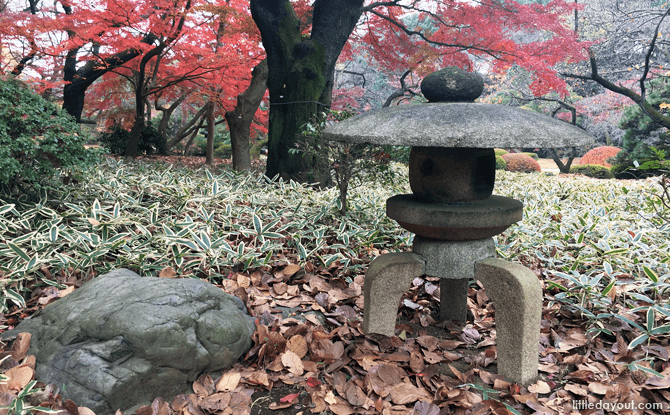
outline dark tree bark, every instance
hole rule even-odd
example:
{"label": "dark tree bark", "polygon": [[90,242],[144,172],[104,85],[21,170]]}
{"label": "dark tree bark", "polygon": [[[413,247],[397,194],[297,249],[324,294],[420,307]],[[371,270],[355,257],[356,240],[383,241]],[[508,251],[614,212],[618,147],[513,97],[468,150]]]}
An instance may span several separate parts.
{"label": "dark tree bark", "polygon": [[[189,149],[195,138],[200,130],[200,129],[204,123],[206,117],[201,117],[197,126],[197,127],[192,130],[189,140],[185,146],[182,155],[187,156],[188,156]],[[206,108],[208,108],[208,105],[206,105]]]}
{"label": "dark tree bark", "polygon": [[417,85],[411,86],[407,85],[405,80],[407,76],[411,73],[411,70],[407,70],[400,78],[401,88],[395,91],[390,95],[382,106],[382,108],[387,108],[392,104],[394,100],[405,96],[408,94],[412,96],[418,95],[410,88],[415,88]]}
{"label": "dark tree bark", "polygon": [[225,117],[229,128],[231,140],[233,168],[236,171],[243,171],[251,168],[250,148],[250,127],[254,116],[262,100],[267,88],[268,70],[267,60],[264,60],[256,66],[252,72],[252,78],[249,87],[237,96],[237,103],[234,109],[225,113]]}
{"label": "dark tree bark", "polygon": [[[64,81],[66,81],[63,92],[63,108],[79,122],[80,122],[85,100],[85,94],[88,87],[96,80],[107,72],[121,66],[140,55],[140,51],[136,49],[128,49],[117,53],[101,61],[97,60],[88,60],[85,65],[78,69],[76,66],[78,49],[71,49],[67,54],[64,67]],[[148,35],[141,42],[151,44],[157,39],[152,35]]]}
{"label": "dark tree bark", "polygon": [[184,100],[188,97],[188,93],[184,93],[175,101],[168,107],[162,106],[159,102],[160,97],[156,97],[154,105],[156,109],[162,112],[162,117],[157,129],[157,130],[163,137],[167,137],[167,130],[170,118],[174,112]]}
{"label": "dark tree bark", "polygon": [[288,152],[296,145],[302,126],[313,119],[318,112],[331,104],[334,71],[336,60],[362,13],[363,0],[316,0],[313,5],[312,33],[309,39],[302,39],[300,22],[288,0],[250,0],[252,16],[261,33],[263,44],[266,51],[269,71],[268,76],[268,87],[270,95],[270,111],[268,157],[266,175],[272,177],[278,175],[284,179],[293,179],[303,181],[313,178],[305,174],[309,169],[309,162],[299,153]]}
{"label": "dark tree bark", "polygon": [[199,129],[196,124],[204,115],[205,117],[208,106],[207,102],[191,119],[188,123],[180,128],[171,140],[167,143],[167,147],[168,151],[173,148],[176,144],[180,143],[183,139],[190,135],[194,129]]}
{"label": "dark tree bark", "polygon": [[[175,27],[174,31],[170,36],[165,39],[160,39],[159,44],[147,52],[141,59],[138,71],[137,82],[135,86],[136,116],[135,124],[131,130],[128,144],[125,155],[129,158],[133,158],[137,156],[137,152],[140,136],[145,124],[145,101],[149,94],[152,85],[155,81],[157,74],[161,55],[167,47],[173,43],[177,38],[182,30],[187,16],[182,15]],[[145,81],[147,64],[154,58],[156,58],[153,75],[150,82]],[[184,6],[184,12],[189,11],[192,1],[188,0]]]}
{"label": "dark tree bark", "polygon": [[205,164],[212,165],[214,160],[214,154],[213,156],[214,148],[215,119],[215,108],[216,106],[214,102],[210,100],[207,112],[207,132],[206,153],[206,157]]}
{"label": "dark tree bark", "polygon": [[[145,100],[149,87],[145,79],[146,75],[146,67],[153,57],[158,57],[164,50],[167,44],[161,43],[160,45],[153,48],[144,55],[141,59],[137,75],[135,88],[136,114],[135,123],[131,130],[128,144],[125,155],[126,157],[133,158],[137,156],[138,152],[138,146],[141,133],[145,125]],[[156,61],[156,67],[160,63]]]}

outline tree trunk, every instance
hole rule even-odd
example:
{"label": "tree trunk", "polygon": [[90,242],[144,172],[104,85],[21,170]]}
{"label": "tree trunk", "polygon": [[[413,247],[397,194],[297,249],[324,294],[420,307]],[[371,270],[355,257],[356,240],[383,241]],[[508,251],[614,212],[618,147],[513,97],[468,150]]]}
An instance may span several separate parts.
{"label": "tree trunk", "polygon": [[268,70],[267,60],[264,60],[256,66],[252,72],[252,78],[249,87],[243,92],[238,95],[236,106],[233,111],[226,111],[225,116],[230,131],[233,167],[234,171],[242,171],[250,169],[251,165],[250,150],[250,127],[254,116],[261,102],[267,88]]}
{"label": "tree trunk", "polygon": [[[131,130],[128,144],[125,155],[128,158],[135,158],[138,154],[138,146],[141,133],[145,125],[145,101],[148,92],[152,87],[146,83],[146,66],[154,57],[158,57],[163,51],[167,45],[161,44],[148,51],[142,58],[138,70],[138,74],[135,89],[135,95],[136,113],[135,124]],[[157,58],[155,65],[160,64]]]}
{"label": "tree trunk", "polygon": [[205,113],[208,107],[207,102],[191,119],[187,124],[181,127],[170,141],[168,141],[167,146],[168,151],[172,149],[175,145],[179,143],[190,134],[192,130],[196,124]]}
{"label": "tree trunk", "polygon": [[[63,88],[63,108],[79,122],[84,106],[86,89],[96,80],[107,72],[121,66],[136,57],[140,55],[141,51],[137,49],[132,48],[117,53],[105,59],[101,62],[97,60],[93,60],[87,61],[85,65],[77,69],[77,61],[76,56],[79,50],[75,49],[68,51],[64,66],[64,81],[66,82]],[[156,40],[156,36],[149,34],[143,38],[141,42],[151,45]]]}
{"label": "tree trunk", "polygon": [[313,179],[314,175],[309,172],[311,163],[298,152],[290,152],[301,139],[301,128],[331,103],[334,71],[336,60],[362,13],[363,0],[315,0],[313,7],[312,33],[309,39],[303,41],[299,20],[294,11],[289,0],[251,0],[250,4],[252,16],[260,31],[268,62],[268,87],[270,95],[270,117],[268,139],[268,157],[266,173],[268,177],[279,176],[286,180],[291,179],[302,181]]}
{"label": "tree trunk", "polygon": [[197,126],[192,132],[188,142],[187,143],[184,148],[182,155],[187,156],[188,156],[188,152],[190,147],[198,133],[200,129],[204,123],[206,117],[202,117],[199,122]]}
{"label": "tree trunk", "polygon": [[564,164],[558,155],[555,149],[553,148],[550,149],[551,157],[558,167],[560,172],[565,174],[570,173],[571,164],[576,156],[576,148],[573,147],[572,150],[571,155],[568,159],[566,163]]}
{"label": "tree trunk", "polygon": [[206,157],[205,164],[212,165],[214,160],[214,143],[215,121],[215,103],[210,100],[209,105],[207,112],[207,134]]}

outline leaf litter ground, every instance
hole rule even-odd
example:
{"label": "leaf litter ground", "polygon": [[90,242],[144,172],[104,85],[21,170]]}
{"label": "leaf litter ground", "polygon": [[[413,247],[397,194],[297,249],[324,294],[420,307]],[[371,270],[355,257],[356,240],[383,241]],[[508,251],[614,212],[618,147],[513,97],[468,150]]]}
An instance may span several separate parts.
{"label": "leaf litter ground", "polygon": [[[139,415],[166,414],[349,414],[353,413],[418,414],[595,413],[670,413],[670,373],[668,336],[657,335],[629,350],[629,346],[641,333],[636,328],[647,316],[649,308],[626,313],[625,321],[603,313],[595,320],[589,316],[589,297],[577,307],[569,307],[558,295],[573,282],[544,261],[519,249],[513,258],[535,271],[544,288],[544,298],[540,352],[540,379],[528,388],[509,383],[496,374],[495,312],[483,289],[475,281],[470,284],[468,304],[469,320],[463,325],[435,321],[439,305],[439,280],[429,277],[416,279],[401,300],[396,336],[364,335],[361,329],[364,271],[344,266],[340,260],[327,265],[302,258],[291,249],[275,255],[270,263],[241,272],[231,271],[218,285],[225,291],[242,298],[251,314],[257,317],[254,345],[241,362],[221,373],[204,373],[193,385],[193,394],[178,396],[168,402],[159,397],[151,404],[133,411]],[[35,357],[27,355],[30,337],[23,335],[4,347],[2,367],[5,379],[0,387],[0,405],[8,405],[34,378]],[[80,280],[64,289],[44,289],[32,296],[25,307],[13,307],[2,319],[12,325],[79,286],[86,274],[74,272],[69,276]],[[55,386],[38,383],[29,403],[74,414],[90,415],[90,411],[60,397]],[[634,282],[631,274],[617,273],[618,290],[607,291],[609,314],[616,314],[615,305]],[[363,263],[387,251],[379,247],[367,246],[358,251]],[[179,277],[172,267],[164,267],[158,275],[166,278]],[[518,228],[499,237],[499,245],[517,236]],[[556,213],[549,224],[559,224],[563,218]],[[600,329],[594,338],[593,326]]]}

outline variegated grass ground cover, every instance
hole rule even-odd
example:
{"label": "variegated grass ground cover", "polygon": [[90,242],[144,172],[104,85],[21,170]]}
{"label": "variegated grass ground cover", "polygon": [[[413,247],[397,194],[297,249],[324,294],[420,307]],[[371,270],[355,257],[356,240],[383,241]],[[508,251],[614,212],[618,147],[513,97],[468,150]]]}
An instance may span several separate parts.
{"label": "variegated grass ground cover", "polygon": [[[181,275],[217,281],[235,271],[283,262],[328,267],[340,260],[345,277],[362,273],[369,260],[383,249],[394,250],[407,249],[412,237],[385,215],[384,201],[391,195],[409,192],[406,167],[397,166],[396,181],[381,183],[369,176],[362,187],[350,189],[348,216],[338,215],[338,189],[318,191],[296,183],[270,182],[261,175],[236,174],[228,170],[213,171],[180,169],[141,162],[127,163],[110,159],[84,182],[66,188],[38,204],[22,207],[0,202],[0,270],[3,313],[14,307],[24,307],[37,285],[54,285],[64,288],[62,282],[84,279],[123,266],[149,276],[171,268]],[[543,279],[550,306],[565,306],[589,320],[592,335],[623,325],[635,327],[636,338],[630,346],[644,345],[667,334],[670,329],[668,298],[670,279],[670,226],[657,220],[649,193],[655,189],[653,181],[623,181],[499,172],[495,193],[523,200],[525,206],[524,219],[497,238],[499,256],[532,267]]]}

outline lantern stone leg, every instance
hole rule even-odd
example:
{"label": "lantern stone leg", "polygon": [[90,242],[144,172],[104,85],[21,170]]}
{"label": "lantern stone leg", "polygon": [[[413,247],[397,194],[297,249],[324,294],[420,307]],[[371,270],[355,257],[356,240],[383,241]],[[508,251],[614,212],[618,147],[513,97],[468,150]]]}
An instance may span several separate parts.
{"label": "lantern stone leg", "polygon": [[448,320],[462,322],[466,321],[467,305],[467,293],[469,280],[474,277],[474,265],[476,261],[495,256],[495,244],[492,238],[468,241],[446,241],[422,237],[417,235],[414,240],[412,249],[414,253],[418,254],[426,261],[425,274],[429,276],[440,278],[440,320]]}
{"label": "lantern stone leg", "polygon": [[482,283],[495,308],[495,316],[497,339],[497,354],[498,374],[502,375],[509,380],[522,385],[528,385],[536,380],[538,373],[538,350],[540,330],[542,301],[542,290],[536,275],[529,269],[521,265],[494,258],[489,258],[476,262],[475,267],[475,278]]}
{"label": "lantern stone leg", "polygon": [[403,293],[407,291],[412,280],[424,274],[425,262],[420,256],[410,252],[388,253],[376,258],[371,262],[365,275],[364,294],[364,312],[363,329],[365,333],[376,333],[391,336],[395,336],[395,327],[400,299]]}

